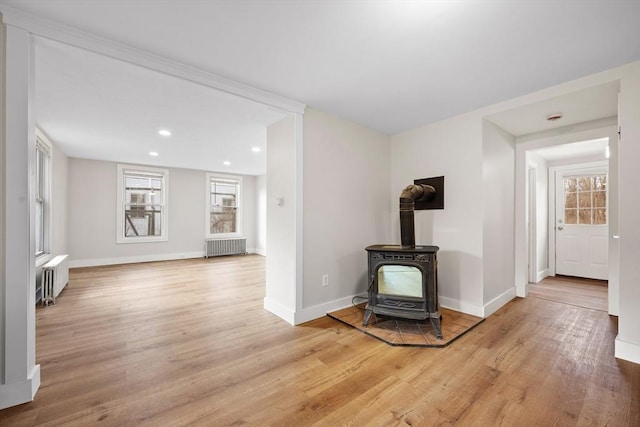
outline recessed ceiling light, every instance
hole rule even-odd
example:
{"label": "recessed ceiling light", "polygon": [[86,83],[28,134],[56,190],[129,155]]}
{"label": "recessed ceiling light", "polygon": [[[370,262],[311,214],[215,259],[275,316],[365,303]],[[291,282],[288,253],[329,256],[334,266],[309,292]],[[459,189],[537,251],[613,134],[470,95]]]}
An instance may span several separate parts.
{"label": "recessed ceiling light", "polygon": [[252,147],[251,151],[252,150],[253,152],[257,152],[256,153],[261,151],[261,148],[259,147]]}
{"label": "recessed ceiling light", "polygon": [[224,161],[223,164],[227,166],[231,164],[231,162],[229,161]]}
{"label": "recessed ceiling light", "polygon": [[166,129],[160,129],[158,132],[159,135],[164,136],[166,137],[171,136],[171,131],[170,131]]}
{"label": "recessed ceiling light", "polygon": [[158,156],[159,154],[158,152],[152,151],[148,153],[150,154],[148,155],[153,156]]}
{"label": "recessed ceiling light", "polygon": [[549,121],[556,121],[562,118],[563,116],[564,115],[560,112],[556,112],[558,113],[552,113],[547,115],[546,120]]}

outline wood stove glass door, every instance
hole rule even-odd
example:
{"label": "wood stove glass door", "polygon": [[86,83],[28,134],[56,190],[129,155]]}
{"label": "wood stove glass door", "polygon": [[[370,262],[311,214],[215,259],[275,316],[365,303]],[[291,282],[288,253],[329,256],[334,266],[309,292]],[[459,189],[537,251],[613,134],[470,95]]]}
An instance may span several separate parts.
{"label": "wood stove glass door", "polygon": [[414,266],[398,265],[384,265],[379,267],[378,272],[378,294],[409,297],[423,298],[423,282],[421,270]]}

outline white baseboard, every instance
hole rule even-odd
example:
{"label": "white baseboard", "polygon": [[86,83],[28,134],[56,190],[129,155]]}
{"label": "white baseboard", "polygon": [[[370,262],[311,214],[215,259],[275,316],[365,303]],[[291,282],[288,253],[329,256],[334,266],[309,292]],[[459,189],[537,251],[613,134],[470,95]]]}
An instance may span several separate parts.
{"label": "white baseboard", "polygon": [[525,297],[527,296],[529,292],[532,285],[533,284],[527,283],[525,285],[525,294],[523,295],[518,295],[516,292],[516,296]]}
{"label": "white baseboard", "polygon": [[[338,310],[349,307],[351,307],[354,296],[348,296],[335,300],[304,308],[302,310],[295,313],[295,326],[324,316],[329,312]],[[362,296],[366,298],[366,293],[364,294],[359,294],[356,296]]]}
{"label": "white baseboard", "polygon": [[295,311],[291,309],[268,297],[264,297],[263,304],[264,309],[274,314],[284,320],[291,325],[295,325]]}
{"label": "white baseboard", "polygon": [[[303,323],[323,317],[329,312],[339,310],[351,306],[354,296],[349,296],[335,300],[304,308],[299,311],[295,311],[267,297],[264,298],[264,308],[292,325],[299,325]],[[366,298],[366,293],[357,295]]]}
{"label": "white baseboard", "polygon": [[510,301],[516,297],[516,287],[514,286],[496,297],[483,306],[471,304],[456,299],[440,296],[438,296],[439,302],[442,307],[479,317],[486,318]]}
{"label": "white baseboard", "polygon": [[109,265],[135,263],[158,261],[176,260],[181,259],[197,258],[204,257],[204,251],[196,251],[196,252],[164,254],[146,255],[142,255],[130,257],[98,258],[94,259],[86,259],[72,260],[68,263],[70,268],[85,267]]}
{"label": "white baseboard", "polygon": [[483,313],[483,317],[486,318],[495,312],[510,301],[516,297],[516,290],[515,285],[492,300],[488,303],[484,305]]}
{"label": "white baseboard", "polygon": [[[461,301],[445,297],[439,297],[440,305],[445,308],[484,318],[488,317],[515,297],[516,288],[512,287],[494,299],[484,306],[478,306]],[[352,305],[353,295],[313,306],[304,308],[300,311],[295,312],[294,319],[296,325],[319,318],[325,315],[329,312],[342,309]],[[367,294],[363,293],[356,295],[366,298]],[[286,317],[280,316],[286,320],[289,321]]]}
{"label": "white baseboard", "polygon": [[640,365],[640,345],[623,341],[616,337],[615,342],[615,357],[621,359],[629,361]]}
{"label": "white baseboard", "polygon": [[[298,325],[324,316],[329,312],[339,310],[351,306],[354,296],[350,296],[304,308],[299,311],[295,311],[265,297],[264,300],[264,308],[293,325]],[[439,302],[442,307],[479,317],[485,318],[492,314],[511,300],[516,297],[516,288],[512,287],[488,303],[484,306],[478,306],[453,299],[445,297],[439,297]],[[359,297],[367,298],[367,292],[355,295]]]}
{"label": "white baseboard", "polygon": [[267,256],[266,249],[259,248],[255,248],[254,251],[254,253],[265,257]]}
{"label": "white baseboard", "polygon": [[540,282],[542,280],[547,277],[551,275],[549,269],[545,269],[538,272],[537,271],[536,279],[536,283]]}
{"label": "white baseboard", "polygon": [[40,385],[40,365],[35,365],[31,372],[30,376],[26,380],[15,383],[4,384],[0,384],[0,410],[25,403],[32,401]]}
{"label": "white baseboard", "polygon": [[442,307],[468,314],[479,317],[484,317],[484,307],[471,304],[459,300],[441,296],[438,296],[439,303]]}

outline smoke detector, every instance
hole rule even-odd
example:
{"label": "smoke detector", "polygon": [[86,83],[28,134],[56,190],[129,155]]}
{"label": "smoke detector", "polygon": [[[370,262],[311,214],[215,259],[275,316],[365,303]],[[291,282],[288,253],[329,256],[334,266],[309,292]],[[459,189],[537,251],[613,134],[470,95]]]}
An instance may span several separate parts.
{"label": "smoke detector", "polygon": [[552,122],[559,120],[563,117],[563,114],[559,112],[557,113],[553,113],[549,114],[546,116],[546,120]]}

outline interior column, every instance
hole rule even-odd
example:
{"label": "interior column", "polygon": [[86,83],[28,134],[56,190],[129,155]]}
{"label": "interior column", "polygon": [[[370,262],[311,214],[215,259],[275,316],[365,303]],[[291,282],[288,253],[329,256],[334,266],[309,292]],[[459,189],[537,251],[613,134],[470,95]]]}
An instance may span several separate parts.
{"label": "interior column", "polygon": [[2,104],[3,115],[2,140],[4,155],[2,159],[3,176],[1,181],[3,189],[1,230],[2,234],[0,291],[3,296],[0,303],[0,400],[0,409],[31,401],[40,385],[40,366],[35,364],[35,269],[34,200],[33,189],[35,154],[35,126],[33,118],[34,94],[34,61],[31,35],[27,31],[7,25],[4,29],[5,44],[3,72],[5,77]]}

